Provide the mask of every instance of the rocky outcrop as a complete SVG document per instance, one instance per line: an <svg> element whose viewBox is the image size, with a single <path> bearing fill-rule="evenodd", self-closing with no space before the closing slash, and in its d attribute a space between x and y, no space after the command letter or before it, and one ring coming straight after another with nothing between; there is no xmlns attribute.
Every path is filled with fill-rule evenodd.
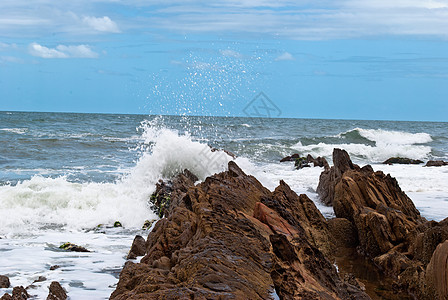
<svg viewBox="0 0 448 300"><path fill-rule="evenodd" d="M408 158L396 157L392 157L383 162L383 164L422 164L423 162L424 161L412 159Z"/></svg>
<svg viewBox="0 0 448 300"><path fill-rule="evenodd" d="M295 162L295 166L298 170L299 169L306 167L310 167L309 163L312 163L314 167L324 167L325 169L329 169L329 165L326 159L322 157L312 158L314 157L309 154L305 157L301 157L298 153L293 154L293 155L285 157L280 160L280 162L294 161Z"/></svg>
<svg viewBox="0 0 448 300"><path fill-rule="evenodd" d="M13 288L12 295L11 295L7 293L3 295L0 299L3 300L24 300L30 298L30 296L27 292L25 288L22 286L18 286Z"/></svg>
<svg viewBox="0 0 448 300"><path fill-rule="evenodd" d="M138 235L134 238L131 248L127 257L127 259L135 259L139 256L142 256L146 254L146 242L144 238L142 236Z"/></svg>
<svg viewBox="0 0 448 300"><path fill-rule="evenodd" d="M156 223L146 242L146 254L138 264L127 262L122 270L117 288L111 295L111 299L271 299L275 293L282 299L370 299L359 287L341 279L332 263L328 260L333 244L326 221L309 198L304 195L297 196L284 181L272 193L264 187L253 177L246 175L234 162L230 162L227 171L207 178L204 182L195 186L193 182L183 179L180 192L173 188L170 195L170 204L165 210L164 217Z"/></svg>
<svg viewBox="0 0 448 300"><path fill-rule="evenodd" d="M442 161L443 160L433 161L431 160L427 162L425 166L428 167L439 167L448 165L448 162Z"/></svg>
<svg viewBox="0 0 448 300"><path fill-rule="evenodd" d="M10 284L9 278L7 276L1 275L0 276L0 288L9 288Z"/></svg>
<svg viewBox="0 0 448 300"><path fill-rule="evenodd" d="M89 250L84 247L73 244L69 242L62 244L59 248L67 251L80 252L90 252Z"/></svg>
<svg viewBox="0 0 448 300"><path fill-rule="evenodd" d="M49 300L63 300L67 299L67 295L65 291L62 287L59 282L55 281L52 281L49 287L49 293L46 299Z"/></svg>
<svg viewBox="0 0 448 300"><path fill-rule="evenodd" d="M323 201L333 206L337 219L329 222L331 231L336 240L345 246L356 246L359 253L369 258L383 273L396 279L395 287L406 291L420 299L447 299L439 296L444 293L440 281L435 280L433 274L443 272L438 268L435 272L430 266L430 261L434 259L439 262L444 252L440 249L435 259L436 249L448 239L448 219L441 222L427 221L421 216L411 200L400 188L396 180L380 171L374 172L372 168L368 166L362 168L352 163L347 153L343 150L335 149L333 155L334 166L321 174L318 191ZM426 273L426 278L432 278L434 283L430 284L424 280ZM356 239L350 239L354 228ZM347 221L352 225L348 226Z"/></svg>

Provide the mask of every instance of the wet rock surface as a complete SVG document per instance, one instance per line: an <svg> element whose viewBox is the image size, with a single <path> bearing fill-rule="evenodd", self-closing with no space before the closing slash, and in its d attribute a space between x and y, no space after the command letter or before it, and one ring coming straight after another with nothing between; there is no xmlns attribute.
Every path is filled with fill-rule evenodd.
<svg viewBox="0 0 448 300"><path fill-rule="evenodd" d="M376 266L383 275L394 279L394 289L408 294L419 299L446 299L445 294L447 283L442 279L447 270L442 268L448 236L448 218L440 222L428 221L421 217L411 200L400 188L396 180L380 171L374 172L370 166L361 168L352 163L347 153L339 149L335 149L333 155L334 166L321 174L318 192L325 203L333 206L336 216L339 220L330 221L330 230L334 237L339 242L339 246L356 247L358 253L367 258ZM388 294L387 299L401 299L400 295L395 298ZM350 239L355 233L358 240ZM348 220L352 226L347 225Z"/></svg>
<svg viewBox="0 0 448 300"><path fill-rule="evenodd" d="M0 288L9 288L10 284L9 278L7 276L1 275L0 276Z"/></svg>
<svg viewBox="0 0 448 300"><path fill-rule="evenodd" d="M129 253L127 257L127 259L135 259L139 256L142 256L146 254L146 242L144 238L142 236L138 235L134 238L134 239Z"/></svg>
<svg viewBox="0 0 448 300"><path fill-rule="evenodd" d="M436 167L447 166L448 164L448 162L442 161L443 160L434 161L430 160L432 161L428 161L425 166L428 167Z"/></svg>
<svg viewBox="0 0 448 300"><path fill-rule="evenodd" d="M66 293L64 289L62 287L59 282L55 281L52 281L49 287L49 293L46 299L49 300L64 300L68 298Z"/></svg>
<svg viewBox="0 0 448 300"><path fill-rule="evenodd" d="M23 286L18 286L13 288L12 295L11 295L7 293L3 295L0 299L3 300L22 300L29 299L30 297L26 290Z"/></svg>
<svg viewBox="0 0 448 300"><path fill-rule="evenodd" d="M234 162L230 162L227 171L207 178L204 182L195 186L193 180L181 174L172 182L170 194L170 203L164 210L164 217L156 223L146 242L146 254L138 264L127 262L122 270L116 290L111 294L111 299L271 299L274 292L282 299L370 299L354 281L340 278L330 259L334 245L327 222L309 198L304 195L297 195L282 181L273 193L263 187L254 177L246 175Z"/></svg>
<svg viewBox="0 0 448 300"><path fill-rule="evenodd" d="M311 165L312 163L314 167L325 167L323 168L328 169L330 168L328 163L326 159L322 157L312 158L314 157L309 154L305 157L301 157L298 153L293 154L293 155L285 157L280 160L280 162L286 162L291 161L295 162L295 165L296 169L301 169L305 167L311 167L310 163Z"/></svg>
<svg viewBox="0 0 448 300"><path fill-rule="evenodd" d="M409 158L397 157L392 157L383 162L383 164L421 164L424 162L420 160L411 159Z"/></svg>

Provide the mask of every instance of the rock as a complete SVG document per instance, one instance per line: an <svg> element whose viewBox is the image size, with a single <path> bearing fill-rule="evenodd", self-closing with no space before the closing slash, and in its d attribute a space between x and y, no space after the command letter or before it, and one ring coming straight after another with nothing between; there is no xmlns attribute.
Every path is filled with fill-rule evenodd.
<svg viewBox="0 0 448 300"><path fill-rule="evenodd" d="M169 213L170 209L170 205L174 202L174 206L180 204L178 199L182 197L190 186L193 186L196 181L198 181L198 177L196 176L188 170L184 170L183 173L177 175L173 180L166 182L161 180L156 184L156 188L155 192L151 196L150 201L153 205L153 208L161 219Z"/></svg>
<svg viewBox="0 0 448 300"><path fill-rule="evenodd" d="M409 159L409 158L396 157L392 157L383 162L383 164L421 164L424 162L420 160Z"/></svg>
<svg viewBox="0 0 448 300"><path fill-rule="evenodd" d="M60 268L60 266L58 265L54 265L50 267L50 270L55 270Z"/></svg>
<svg viewBox="0 0 448 300"><path fill-rule="evenodd" d="M448 246L441 244L448 240L448 218L440 222L428 221L421 217L411 200L400 188L396 180L380 171L374 172L370 166L360 168L352 163L345 151L335 149L333 154L334 166L321 174L318 191L320 195L327 203L332 204L337 218L328 222L330 230L338 247L353 247L356 243L359 253L369 258L384 274L395 280L394 285L397 291L406 291L413 297L420 299L447 299L445 294L446 282L443 283L443 263L444 256L448 251ZM349 239L357 234L358 240ZM387 297L396 297L387 292Z"/></svg>
<svg viewBox="0 0 448 300"><path fill-rule="evenodd" d="M437 167L444 166L448 165L448 162L442 161L443 160L434 161L430 160L432 161L428 161L425 166L428 167Z"/></svg>
<svg viewBox="0 0 448 300"><path fill-rule="evenodd" d="M333 218L328 221L329 232L330 232L335 242L338 247L348 248L352 248L357 247L359 243L358 236L356 228L348 219L342 218Z"/></svg>
<svg viewBox="0 0 448 300"><path fill-rule="evenodd" d="M121 223L122 222L116 221L115 221L113 225L113 227L123 227Z"/></svg>
<svg viewBox="0 0 448 300"><path fill-rule="evenodd" d="M246 175L232 160L228 165L228 171L213 175L197 186L181 184L171 190L171 202L165 213L165 217L158 221L148 236L146 244L147 253L139 263L127 262L122 270L116 290L110 295L112 299L270 299L273 286L280 298L289 299L320 299L327 297L334 299L349 299L354 295L368 299L367 295L359 289L342 281L332 264L319 249L329 249L332 245L324 245L324 240L330 241L326 221L309 198L303 195L297 196L283 181L273 193L264 187L252 176Z"/></svg>
<svg viewBox="0 0 448 300"><path fill-rule="evenodd" d="M310 167L310 166L307 159L304 157L300 157L295 159L295 163L294 164L296 169L301 169L305 167Z"/></svg>
<svg viewBox="0 0 448 300"><path fill-rule="evenodd" d="M330 168L326 168L321 174L319 179L319 183L316 191L319 195L321 202L326 205L332 205L334 196L334 188L339 179L341 178L343 173L348 170L359 170L359 166L353 164L348 154L345 150L335 148L333 152L333 158L334 166Z"/></svg>
<svg viewBox="0 0 448 300"><path fill-rule="evenodd" d="M38 279L34 280L33 283L42 282L47 280L47 278L43 276L39 276Z"/></svg>
<svg viewBox="0 0 448 300"><path fill-rule="evenodd" d="M68 242L63 244L58 248L68 251L79 252L91 252L85 248L81 246L79 246Z"/></svg>
<svg viewBox="0 0 448 300"><path fill-rule="evenodd" d="M49 287L49 293L47 297L47 300L63 300L67 299L67 295L65 291L62 287L59 282L55 281L52 281Z"/></svg>
<svg viewBox="0 0 448 300"><path fill-rule="evenodd" d="M426 269L426 283L428 287L430 295L435 299L448 299L448 239L438 245Z"/></svg>
<svg viewBox="0 0 448 300"><path fill-rule="evenodd" d="M142 256L145 255L146 251L146 242L144 238L142 236L138 235L134 238L134 239L129 253L127 257L127 259L134 259L138 257L138 256Z"/></svg>
<svg viewBox="0 0 448 300"><path fill-rule="evenodd" d="M24 300L30 298L30 296L27 292L26 289L22 286L17 286L19 287L14 287L12 292L12 296L7 293L2 296L1 300Z"/></svg>
<svg viewBox="0 0 448 300"><path fill-rule="evenodd" d="M294 154L290 156L287 156L281 159L280 162L293 161L295 161L295 159L300 158L300 155L297 153Z"/></svg>
<svg viewBox="0 0 448 300"><path fill-rule="evenodd" d="M10 282L8 277L3 275L0 275L0 288L9 288L10 286Z"/></svg>
<svg viewBox="0 0 448 300"><path fill-rule="evenodd" d="M149 221L150 220L145 220L144 225L143 223L142 229L146 230L151 228L152 224L156 221L155 220Z"/></svg>

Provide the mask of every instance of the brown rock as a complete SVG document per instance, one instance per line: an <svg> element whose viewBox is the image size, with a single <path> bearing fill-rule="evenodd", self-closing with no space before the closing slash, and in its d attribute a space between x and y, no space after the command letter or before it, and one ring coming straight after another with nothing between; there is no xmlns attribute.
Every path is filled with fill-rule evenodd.
<svg viewBox="0 0 448 300"><path fill-rule="evenodd" d="M349 221L355 230L359 241L358 249L361 254L370 258L379 269L385 274L391 275L395 280L394 286L397 290L405 291L419 299L446 299L443 280L439 281L444 271L440 269L434 271L436 262L442 265L444 250L436 249L444 249L440 244L448 239L448 218L441 222L427 221L421 217L411 200L400 188L396 180L380 171L374 172L370 166L360 168L352 163L344 151L336 150L333 154L334 166L321 174L318 191L325 202L333 205L336 216ZM352 244L344 240L343 235L348 239L352 234L345 221L329 221L329 227L339 247L343 247ZM337 225L344 225L346 229L338 229ZM389 291L385 295L391 296Z"/></svg>
<svg viewBox="0 0 448 300"><path fill-rule="evenodd" d="M355 226L348 220L344 218L334 218L329 220L328 219L328 224L329 230L335 242L338 247L349 248L354 248L359 244L357 231Z"/></svg>
<svg viewBox="0 0 448 300"><path fill-rule="evenodd" d="M30 298L30 296L27 292L25 288L22 286L17 286L19 287L14 287L12 292L12 296L8 294L6 294L0 299L5 300L10 300L8 299L17 300L22 300Z"/></svg>
<svg viewBox="0 0 448 300"><path fill-rule="evenodd" d="M10 284L9 278L7 276L1 275L0 276L0 288L9 288Z"/></svg>
<svg viewBox="0 0 448 300"><path fill-rule="evenodd" d="M146 254L146 242L144 238L142 236L138 235L134 238L131 248L127 257L127 259L134 259L138 257L138 256L142 256Z"/></svg>
<svg viewBox="0 0 448 300"><path fill-rule="evenodd" d="M426 269L426 282L429 290L428 294L432 295L434 298L432 299L448 299L448 239L438 245Z"/></svg>
<svg viewBox="0 0 448 300"><path fill-rule="evenodd" d="M442 161L443 160L434 161L430 160L432 161L428 161L425 166L428 167L439 167L448 165L448 162Z"/></svg>
<svg viewBox="0 0 448 300"><path fill-rule="evenodd" d="M52 281L49 287L49 295L47 296L47 300L63 300L67 299L67 295L65 291L62 287L59 282L55 281Z"/></svg>
<svg viewBox="0 0 448 300"><path fill-rule="evenodd" d="M408 158L396 157L392 157L383 162L383 164L421 164L424 162L420 160L416 160Z"/></svg>
<svg viewBox="0 0 448 300"><path fill-rule="evenodd" d="M351 295L366 295L356 287L351 288L339 278L333 266L315 245L325 248L316 240L329 235L326 222L312 202L305 196L297 196L283 181L273 194L261 185L254 177L246 175L234 162L230 162L228 171L210 177L197 186L191 186L185 191L174 196L164 219L159 220L149 235L146 243L147 253L138 264L127 262L122 270L117 288L111 295L112 299L270 299L273 286L282 299L321 299L326 296L332 299L349 299Z"/></svg>

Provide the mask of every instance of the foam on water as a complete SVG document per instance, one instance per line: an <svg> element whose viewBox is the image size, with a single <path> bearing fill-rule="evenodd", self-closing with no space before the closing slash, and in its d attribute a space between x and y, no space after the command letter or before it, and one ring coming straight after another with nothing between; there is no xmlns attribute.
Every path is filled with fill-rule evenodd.
<svg viewBox="0 0 448 300"><path fill-rule="evenodd" d="M12 133L21 134L25 134L28 130L28 128L0 128L0 131L10 132Z"/></svg>
<svg viewBox="0 0 448 300"><path fill-rule="evenodd" d="M425 160L429 158L432 150L430 146L424 145L432 141L431 135L424 133L413 133L398 131L394 131L356 128L352 130L338 134L336 137L346 140L355 139L354 134L374 144L363 143L359 141L356 143L351 142L346 143L334 144L325 143L321 142L317 144L304 145L300 142L291 147L302 153L306 153L315 156L323 156L331 159L332 153L334 148L340 148L346 150L352 157L355 160L367 162L381 162L386 160L391 157L402 157Z"/></svg>
<svg viewBox="0 0 448 300"><path fill-rule="evenodd" d="M225 170L230 157L222 151L213 151L208 145L193 141L189 135L180 135L175 131L145 123L142 138L144 139L142 155L133 168L126 170L121 179L111 183L98 183L90 182L82 183L70 182L66 176L51 178L38 175L14 185L9 184L0 186L0 234L12 234L49 225L77 230L94 227L99 224L112 224L118 220L126 227L140 228L146 219L156 219L148 204L148 200L155 187L155 183L161 178L169 178L187 168L198 176L201 180L212 174Z"/></svg>
<svg viewBox="0 0 448 300"><path fill-rule="evenodd" d="M143 124L141 155L135 166L125 171L121 178L114 182L105 182L101 183L89 182L78 183L69 181L66 176L54 178L37 175L28 180L21 181L16 184L7 184L0 186L0 238L0 264L3 274L9 276L13 286L21 285L28 286L41 275L47 278L44 282L36 283L29 293L43 299L48 293L48 285L53 280L59 281L73 299L107 299L113 290L133 238L146 220L153 220L157 218L150 208L148 201L157 181L161 178L169 178L187 168L201 179L218 172L225 170L230 157L222 151L212 149L206 144L195 141L187 134L182 134L147 122ZM57 247L65 242L72 242L88 248L92 253L77 253L61 251ZM108 229L102 233L88 230L96 228L98 224L112 224L116 221L120 221L125 229ZM49 271L49 266L58 264L62 267L55 271Z"/></svg>

